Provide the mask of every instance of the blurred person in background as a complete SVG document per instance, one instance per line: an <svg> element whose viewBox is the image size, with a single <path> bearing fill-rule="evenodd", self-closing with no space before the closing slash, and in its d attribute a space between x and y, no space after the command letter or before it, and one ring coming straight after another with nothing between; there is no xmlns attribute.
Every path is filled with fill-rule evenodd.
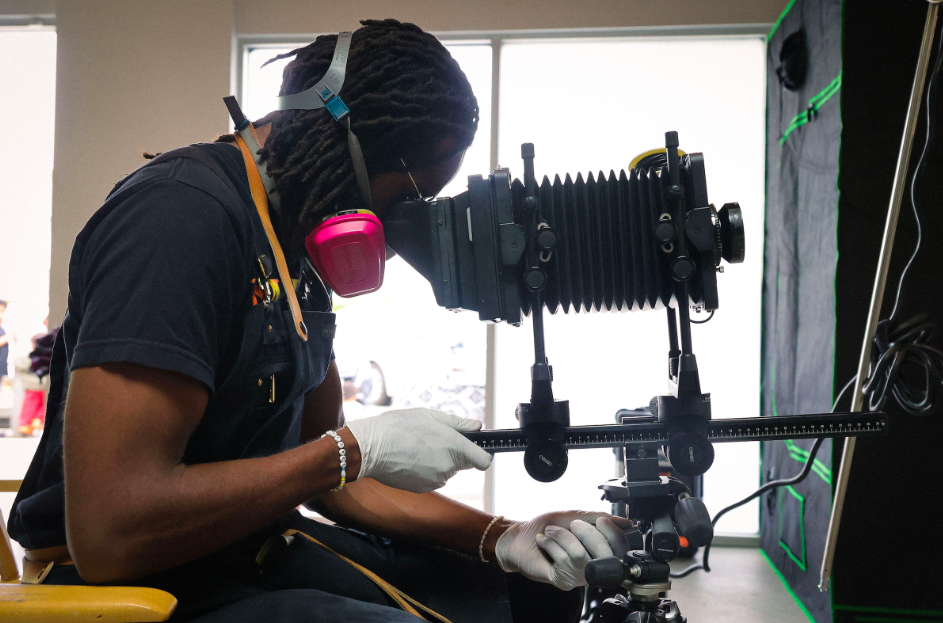
<svg viewBox="0 0 943 623"><path fill-rule="evenodd" d="M0 300L0 390L2 390L3 384L8 372L8 366L9 346L10 336L1 325L7 308L8 302L5 300Z"/></svg>
<svg viewBox="0 0 943 623"><path fill-rule="evenodd" d="M33 349L28 356L17 359L15 363L17 375L21 382L24 392L17 430L22 436L32 436L44 428L45 414L46 394L49 388L50 378L49 373L53 348L56 336L59 330L58 326L53 331L36 335L31 338ZM48 325L48 317L43 324Z"/></svg>

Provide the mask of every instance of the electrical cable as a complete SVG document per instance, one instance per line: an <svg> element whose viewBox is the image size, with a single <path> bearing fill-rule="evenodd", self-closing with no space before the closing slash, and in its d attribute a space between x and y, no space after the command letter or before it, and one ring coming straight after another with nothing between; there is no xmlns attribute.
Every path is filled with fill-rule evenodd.
<svg viewBox="0 0 943 623"><path fill-rule="evenodd" d="M803 467L797 475L791 478L770 481L745 498L719 511L712 520L712 526L716 527L719 519L727 513L746 504L767 492L782 486L797 484L806 478L811 471L818 451L825 438L817 438L809 452L809 455ZM701 563L696 563L677 573L671 573L670 577L676 579L685 577L697 570L702 569L710 573L709 556L712 543L708 543L704 548ZM843 388L834 402L830 411L834 412L845 393L855 382L854 376Z"/></svg>
<svg viewBox="0 0 943 623"><path fill-rule="evenodd" d="M703 320L698 320L690 319L691 324L704 324L710 321L714 316L716 310L711 310L709 315L708 316L708 317Z"/></svg>
<svg viewBox="0 0 943 623"><path fill-rule="evenodd" d="M901 291L907 274L920 250L922 241L923 224L917 205L916 184L926 163L925 161L927 154L931 150L935 137L934 129L936 124L938 110L930 110L933 104L939 76L943 67L943 37L941 37L938 46L936 63L929 81L925 102L927 119L925 143L914 171L910 186L910 200L917 227L917 240L914 250L901 275L898 285L894 306L887 321L893 321L896 316L901 295Z"/></svg>
<svg viewBox="0 0 943 623"><path fill-rule="evenodd" d="M879 323L872 350L869 377L862 390L868 397L868 406L871 411L882 410L890 394L907 413L916 416L932 415L939 407L938 395L943 385L943 351L928 344L938 333L938 324L928 320L928 314L920 314L902 323L895 324L904 283L910 270L921 250L925 225L918 206L917 183L922 177L927 164L927 156L934 151L940 102L938 93L940 76L943 71L943 36L938 45L936 62L930 78L925 102L927 119L925 144L916 165L909 189L910 201L917 228L917 240L913 251L901 274L890 316ZM903 374L906 367L911 375Z"/></svg>

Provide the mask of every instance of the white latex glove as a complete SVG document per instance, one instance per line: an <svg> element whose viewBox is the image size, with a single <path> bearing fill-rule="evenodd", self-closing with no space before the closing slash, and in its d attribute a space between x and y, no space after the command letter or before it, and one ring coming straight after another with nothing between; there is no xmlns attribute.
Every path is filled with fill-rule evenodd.
<svg viewBox="0 0 943 623"><path fill-rule="evenodd" d="M492 456L459 433L477 431L483 425L478 420L462 418L432 409L416 408L412 409L388 411L380 415L348 422L347 426L359 444L361 459L359 478L369 477L391 487L417 493L424 493L440 488L459 471L473 467L482 471L490 467Z"/></svg>
<svg viewBox="0 0 943 623"><path fill-rule="evenodd" d="M603 513L593 512L568 511L547 513L539 516L530 521L513 524L497 541L495 551L498 564L505 572L519 572L533 580L552 584L558 588L567 591L586 584L584 572L587 563L593 559L612 556L622 559L629 547L624 531L633 525L628 520Z"/></svg>

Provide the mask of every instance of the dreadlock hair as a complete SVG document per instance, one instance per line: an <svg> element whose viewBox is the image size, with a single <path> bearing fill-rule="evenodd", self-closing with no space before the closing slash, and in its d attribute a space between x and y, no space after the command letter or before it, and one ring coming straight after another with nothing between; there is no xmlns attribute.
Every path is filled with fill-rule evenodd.
<svg viewBox="0 0 943 623"><path fill-rule="evenodd" d="M453 137L456 154L472 143L479 119L477 102L466 76L444 46L434 37L414 25L389 19L361 21L362 27L353 33L342 97L350 109L351 126L360 141L369 175L402 170L401 157L412 169L433 165L433 154L444 138ZM323 109L275 111L257 121L256 125L273 124L261 153L280 194L281 202L276 225L281 239L294 255L303 252L303 237L339 204L348 207L362 207L345 129ZM280 95L296 94L313 86L324 76L332 61L337 35L323 35L310 44L270 60L293 57L284 70Z"/></svg>

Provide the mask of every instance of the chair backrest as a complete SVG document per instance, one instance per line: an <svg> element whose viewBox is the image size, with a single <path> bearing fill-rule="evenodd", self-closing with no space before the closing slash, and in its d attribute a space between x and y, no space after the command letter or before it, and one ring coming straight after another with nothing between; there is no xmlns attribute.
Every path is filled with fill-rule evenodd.
<svg viewBox="0 0 943 623"><path fill-rule="evenodd" d="M20 576L17 564L13 553L12 544L6 528L6 522L1 509L0 511L0 581L5 582L13 582L19 580ZM0 480L0 492L17 492L22 481Z"/></svg>

